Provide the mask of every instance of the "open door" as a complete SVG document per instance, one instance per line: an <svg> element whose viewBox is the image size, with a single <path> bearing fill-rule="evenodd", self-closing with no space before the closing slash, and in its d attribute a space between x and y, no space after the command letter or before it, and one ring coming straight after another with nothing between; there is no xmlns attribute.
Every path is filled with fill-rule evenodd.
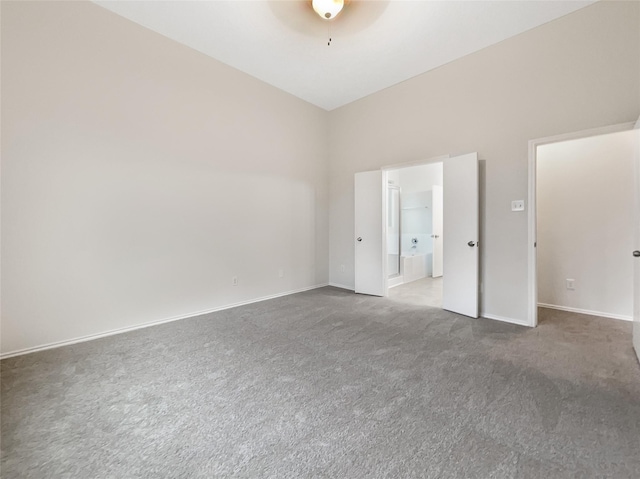
<svg viewBox="0 0 640 479"><path fill-rule="evenodd" d="M633 345L640 362L640 117L635 126L635 153L634 157L635 183L635 203L634 248L633 254L634 268L634 280L633 289L634 293L633 302Z"/></svg>
<svg viewBox="0 0 640 479"><path fill-rule="evenodd" d="M477 152L445 159L443 163L444 216L443 231L443 309L475 318L478 318L479 290L479 174Z"/></svg>
<svg viewBox="0 0 640 479"><path fill-rule="evenodd" d="M385 205L383 191L385 191L382 171L355 173L355 292L358 293L379 296L384 296L386 292L385 273L384 262L386 258L384 244L384 217Z"/></svg>
<svg viewBox="0 0 640 479"><path fill-rule="evenodd" d="M433 242L432 265L432 277L441 277L443 274L443 188L438 185L433 185L432 190L432 234Z"/></svg>

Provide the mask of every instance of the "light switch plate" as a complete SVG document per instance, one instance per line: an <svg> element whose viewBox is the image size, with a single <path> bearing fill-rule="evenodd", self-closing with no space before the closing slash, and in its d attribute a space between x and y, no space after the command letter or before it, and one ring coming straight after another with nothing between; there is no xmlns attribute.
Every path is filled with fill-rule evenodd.
<svg viewBox="0 0 640 479"><path fill-rule="evenodd" d="M511 210L514 211L524 211L524 200L513 200L511 204Z"/></svg>

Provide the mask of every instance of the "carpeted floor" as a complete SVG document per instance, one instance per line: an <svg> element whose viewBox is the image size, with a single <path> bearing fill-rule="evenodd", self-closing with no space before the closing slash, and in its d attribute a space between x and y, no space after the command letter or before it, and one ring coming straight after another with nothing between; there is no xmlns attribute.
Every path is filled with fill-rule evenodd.
<svg viewBox="0 0 640 479"><path fill-rule="evenodd" d="M541 310L541 324L535 330L483 319L473 320L436 309L358 295L330 287L93 341L2 361L2 478L180 478L205 477L286 478L403 478L420 477L485 478L640 477L640 368L631 349L631 323Z"/></svg>

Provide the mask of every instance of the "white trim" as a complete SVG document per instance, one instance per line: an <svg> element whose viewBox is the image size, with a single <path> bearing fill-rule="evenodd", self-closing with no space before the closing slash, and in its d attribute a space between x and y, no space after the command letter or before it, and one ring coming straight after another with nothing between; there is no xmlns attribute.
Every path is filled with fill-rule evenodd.
<svg viewBox="0 0 640 479"><path fill-rule="evenodd" d="M68 340L59 341L39 346L27 348L0 354L0 360L6 359L11 357L33 353L89 341L158 325L175 321L192 318L199 316L237 307L264 301L324 287L329 285L329 283L325 283L286 292L262 297L209 309L166 318L128 327L120 328L100 333L83 336Z"/></svg>
<svg viewBox="0 0 640 479"><path fill-rule="evenodd" d="M388 278L388 257L387 253L388 249L387 239L388 217L387 197L388 185L388 171L381 170L381 198L382 220L382 229L381 233L382 241L382 256L381 260L382 270L382 287L383 297L389 297Z"/></svg>
<svg viewBox="0 0 640 479"><path fill-rule="evenodd" d="M542 145L620 132L634 129L635 122L629 122L585 130L531 140L528 143L528 224L528 242L527 246L528 256L528 326L537 327L537 280L536 249L534 245L536 241L536 165L537 147Z"/></svg>
<svg viewBox="0 0 640 479"><path fill-rule="evenodd" d="M480 316L482 318L504 322L527 327L532 327L527 320L522 320L513 318L503 317L491 314L485 313L481 313Z"/></svg>
<svg viewBox="0 0 640 479"><path fill-rule="evenodd" d="M636 354L636 358L640 365L640 283L640 272L638 269L637 259L634 268L634 277L633 281L634 295L632 339L632 343ZM635 209L636 222L640 216L640 144L637 145L634 157ZM640 230L637 223L636 224L634 236L635 249L640 249ZM640 115L634 126L634 130L638 130L638 142L640 142Z"/></svg>
<svg viewBox="0 0 640 479"><path fill-rule="evenodd" d="M354 290L354 288L341 284L333 282L329 282L328 285L334 287L347 290L348 291L353 292Z"/></svg>
<svg viewBox="0 0 640 479"><path fill-rule="evenodd" d="M535 139L528 142L528 240L527 244L528 258L528 270L527 274L528 280L528 325L532 327L536 327L538 323L537 316L537 253L536 249L537 233L536 198L536 162L537 148L538 144Z"/></svg>
<svg viewBox="0 0 640 479"><path fill-rule="evenodd" d="M621 315L612 313L608 313L596 311L586 310L582 309L550 304L542 303L538 303L539 308L540 307L557 310L571 312L588 315L619 320L628 321L633 321L633 316Z"/></svg>
<svg viewBox="0 0 640 479"><path fill-rule="evenodd" d="M382 166L380 170L384 171L407 168L441 162L451 157L451 154L447 154L420 160Z"/></svg>

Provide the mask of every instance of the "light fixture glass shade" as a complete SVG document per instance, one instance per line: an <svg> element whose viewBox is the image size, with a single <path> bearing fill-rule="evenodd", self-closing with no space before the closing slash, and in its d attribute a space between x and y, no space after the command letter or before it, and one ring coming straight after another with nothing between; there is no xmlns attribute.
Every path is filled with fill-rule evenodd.
<svg viewBox="0 0 640 479"><path fill-rule="evenodd" d="M342 9L344 5L344 0L312 0L312 6L315 12L321 17L328 20L332 19L338 15Z"/></svg>

